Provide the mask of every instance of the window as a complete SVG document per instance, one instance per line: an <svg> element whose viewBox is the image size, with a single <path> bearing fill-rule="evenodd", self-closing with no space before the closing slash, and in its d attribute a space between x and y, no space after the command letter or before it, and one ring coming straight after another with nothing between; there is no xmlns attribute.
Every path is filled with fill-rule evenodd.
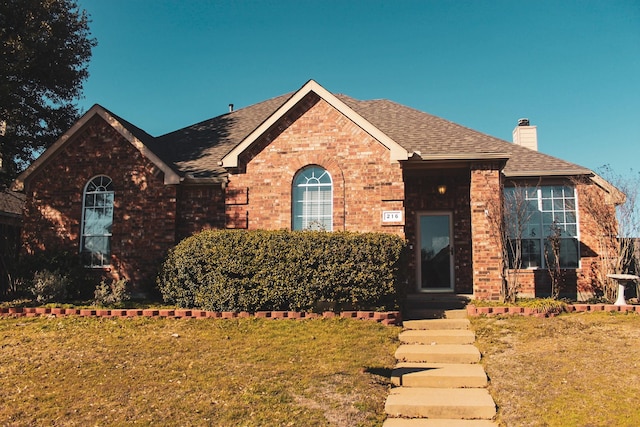
<svg viewBox="0 0 640 427"><path fill-rule="evenodd" d="M317 230L332 231L333 207L332 182L330 174L324 169L318 166L309 166L298 172L293 181L293 230Z"/></svg>
<svg viewBox="0 0 640 427"><path fill-rule="evenodd" d="M83 210L81 244L81 252L85 266L90 267L98 268L110 265L111 250L110 245L113 217L114 194L112 180L106 176L98 176L89 181L85 188L83 200Z"/></svg>
<svg viewBox="0 0 640 427"><path fill-rule="evenodd" d="M546 269L546 264L554 262L554 258L551 251L549 237L556 234L560 240L559 264L561 268L577 268L579 264L579 254L577 210L575 191L572 186L560 185L556 186L526 187L510 187L504 189L505 217L505 222L509 239L509 247L510 267L513 268L518 245L520 243L522 268L541 267Z"/></svg>

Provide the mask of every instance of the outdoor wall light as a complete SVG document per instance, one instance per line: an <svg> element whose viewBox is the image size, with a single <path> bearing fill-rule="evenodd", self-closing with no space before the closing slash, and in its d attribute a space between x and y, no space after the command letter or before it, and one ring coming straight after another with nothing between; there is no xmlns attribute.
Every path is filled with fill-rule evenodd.
<svg viewBox="0 0 640 427"><path fill-rule="evenodd" d="M447 190L447 186L443 184L439 184L441 185L438 185L437 190L440 195L444 195L445 194Z"/></svg>

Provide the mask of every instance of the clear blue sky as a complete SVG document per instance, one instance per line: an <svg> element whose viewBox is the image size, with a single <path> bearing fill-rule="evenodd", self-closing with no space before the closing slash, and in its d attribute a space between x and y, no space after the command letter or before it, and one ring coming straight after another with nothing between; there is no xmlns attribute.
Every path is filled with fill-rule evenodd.
<svg viewBox="0 0 640 427"><path fill-rule="evenodd" d="M518 119L526 116L538 128L539 150L595 170L608 163L619 173L640 169L640 0L566 1L453 1L314 1L78 0L92 17L91 29L99 44L94 52L81 106L84 111L97 102L155 136L225 113L232 102L238 109L297 89L312 77L332 93L343 93L358 99L389 99L509 141Z"/></svg>

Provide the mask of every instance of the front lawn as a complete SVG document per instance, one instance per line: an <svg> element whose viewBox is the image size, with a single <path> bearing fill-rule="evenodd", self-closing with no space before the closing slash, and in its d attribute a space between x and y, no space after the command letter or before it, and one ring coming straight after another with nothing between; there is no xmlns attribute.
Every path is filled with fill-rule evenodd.
<svg viewBox="0 0 640 427"><path fill-rule="evenodd" d="M393 366L399 328L384 326L373 322L341 319L290 320L238 319L121 319L69 317L65 318L0 318L1 355L0 374L0 425L163 425L266 426L380 426L384 418L384 402L388 394L390 370Z"/></svg>
<svg viewBox="0 0 640 427"><path fill-rule="evenodd" d="M593 313L574 313L551 318L513 316L505 317L472 317L472 323L477 335L476 343L483 355L483 362L490 380L490 390L498 407L498 421L504 426L640 426L640 316L633 313L628 314L597 312Z"/></svg>

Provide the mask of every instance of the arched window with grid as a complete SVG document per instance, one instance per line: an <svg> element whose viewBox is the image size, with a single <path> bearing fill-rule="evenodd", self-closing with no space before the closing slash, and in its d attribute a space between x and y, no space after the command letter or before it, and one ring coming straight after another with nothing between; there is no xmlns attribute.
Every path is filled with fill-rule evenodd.
<svg viewBox="0 0 640 427"><path fill-rule="evenodd" d="M332 231L333 225L333 188L332 179L328 171L319 166L314 165L305 167L298 172L294 178L293 185L293 209L292 228L295 230L317 230Z"/></svg>
<svg viewBox="0 0 640 427"><path fill-rule="evenodd" d="M91 179L85 187L83 197L82 230L80 250L83 257L84 265L88 267L99 268L110 265L114 199L113 182L108 176L100 175Z"/></svg>

